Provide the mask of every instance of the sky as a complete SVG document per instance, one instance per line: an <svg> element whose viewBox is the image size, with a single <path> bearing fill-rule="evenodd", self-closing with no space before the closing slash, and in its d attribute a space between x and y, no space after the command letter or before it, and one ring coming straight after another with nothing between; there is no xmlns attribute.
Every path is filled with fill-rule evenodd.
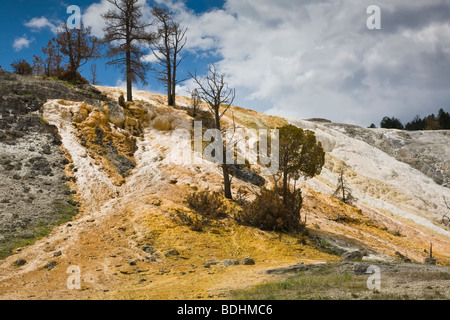
<svg viewBox="0 0 450 320"><path fill-rule="evenodd" d="M214 64L237 94L234 104L270 114L301 119L320 118L367 127L372 123L378 125L384 116L397 117L405 123L413 119L415 115L425 116L436 112L441 108L450 112L450 0L194 0L141 0L145 19L151 20L150 9L155 5L165 7L173 11L176 20L188 28L188 41L185 51L186 59L180 67L180 77L185 78L191 72L202 76L207 70L209 64ZM94 34L99 37L103 36L104 23L100 15L110 7L106 0L2 0L0 7L0 66L11 71L10 63L20 58L32 62L34 54L41 55L41 50L55 34L58 23L66 21L70 15L66 13L68 5L77 5L81 8L83 23L91 27ZM101 86L123 86L124 82L120 70L105 66L106 58L95 61ZM149 72L147 85L138 84L136 88L163 94L163 86L155 80L155 75ZM371 4L380 7L380 29L368 29L367 24L373 13L366 10ZM177 87L177 94L186 95L195 87L191 79ZM82 74L90 80L89 65L82 69ZM147 60L152 61L151 52L148 48Z"/></svg>

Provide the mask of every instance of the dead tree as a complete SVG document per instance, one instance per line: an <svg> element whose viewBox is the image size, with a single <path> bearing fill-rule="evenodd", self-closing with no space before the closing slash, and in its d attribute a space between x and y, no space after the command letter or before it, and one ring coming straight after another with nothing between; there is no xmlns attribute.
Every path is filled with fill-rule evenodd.
<svg viewBox="0 0 450 320"><path fill-rule="evenodd" d="M154 46L152 50L157 61L156 64L160 67L153 70L158 74L158 80L164 84L167 90L168 104L170 106L175 106L176 102L176 86L185 80L177 79L177 71L179 66L184 59L180 55L187 42L186 33L188 29L173 21L173 14L167 10L158 7L154 7L152 12L158 24L158 29L157 33L159 41Z"/></svg>
<svg viewBox="0 0 450 320"><path fill-rule="evenodd" d="M93 86L94 84L94 86L98 84L97 79L97 66L96 64L92 64L90 67L91 75L91 80Z"/></svg>
<svg viewBox="0 0 450 320"><path fill-rule="evenodd" d="M345 179L345 170L342 168L339 174L338 180L337 187L333 195L333 197L338 199L344 203L348 205L354 205L354 204L357 200L352 194L352 190L349 188ZM340 220L340 216L339 215L338 220Z"/></svg>
<svg viewBox="0 0 450 320"><path fill-rule="evenodd" d="M55 38L49 40L47 46L42 48L43 57L33 55L34 59L33 64L33 70L35 74L39 75L43 75L47 77L58 76L62 73L62 69L61 65L62 61L61 49Z"/></svg>
<svg viewBox="0 0 450 320"><path fill-rule="evenodd" d="M229 166L226 161L227 157L227 151L223 137L221 122L221 120L226 113L230 108L235 98L235 89L231 89L225 81L224 75L220 75L214 65L210 65L208 74L204 79L195 75L189 74L198 86L198 93L201 101L204 101L213 115L215 120L215 129L222 133L222 146L223 151L221 167L222 166L224 181L224 189L225 197L232 200L230 173Z"/></svg>
<svg viewBox="0 0 450 320"><path fill-rule="evenodd" d="M443 200L445 204L446 207L449 211L442 214L442 224L446 225L444 226L449 226L450 224L450 217L448 216L450 213L450 206L447 202L446 198L444 196Z"/></svg>
<svg viewBox="0 0 450 320"><path fill-rule="evenodd" d="M149 67L142 59L144 53L141 44L155 41L156 35L146 30L155 23L146 24L141 21L143 16L142 7L139 0L106 0L115 7L102 15L106 23L104 42L108 44L109 48L107 56L114 59L106 64L118 67L123 67L123 71L126 78L127 86L127 101L133 101L132 89L132 85L139 80L145 84L146 82L146 73Z"/></svg>
<svg viewBox="0 0 450 320"><path fill-rule="evenodd" d="M80 67L84 66L90 59L94 59L100 57L100 40L91 34L91 27L85 27L82 23L80 29L71 29L65 24L61 24L56 40L57 44L59 45L61 54L64 56L67 63L67 72L69 72L68 80L77 80Z"/></svg>
<svg viewBox="0 0 450 320"><path fill-rule="evenodd" d="M192 104L193 111L192 114L194 118L197 116L197 112L201 102L199 94L197 89L194 89L191 94Z"/></svg>

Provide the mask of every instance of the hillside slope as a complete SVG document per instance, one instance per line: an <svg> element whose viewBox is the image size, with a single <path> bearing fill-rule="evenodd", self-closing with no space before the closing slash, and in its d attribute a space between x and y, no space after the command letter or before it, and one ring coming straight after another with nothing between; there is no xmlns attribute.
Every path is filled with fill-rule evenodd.
<svg viewBox="0 0 450 320"><path fill-rule="evenodd" d="M32 245L15 250L11 256L0 261L0 299L202 299L227 297L230 290L245 287L281 277L264 273L268 269L284 267L302 262L307 264L340 261L342 253L362 249L368 252L367 260L398 261L397 252L421 263L432 240L434 254L440 264L450 264L450 231L438 221L443 208L439 204L442 197L450 198L450 190L437 184L434 180L382 150L350 135L338 126L272 117L235 107L224 121L230 123L234 121L246 127L274 127L290 122L315 131L328 153L326 166L320 176L302 183L306 195L303 213L307 217L310 239L262 231L237 225L232 218L216 221L202 232L196 232L181 223L179 217L190 212L185 201L187 195L196 190L221 190L221 171L216 165L207 162L202 165L175 165L170 155L177 142L173 137L174 129L192 129L192 119L183 108L191 105L188 98L179 97L180 110L168 109L164 97L144 92L135 93L135 103L119 110L113 102L118 100L120 89L97 87L108 99L95 103L63 97L52 97L40 107L39 112L48 124L55 127L61 143L61 151L68 160L64 169L68 187L74 191L74 197L79 204L79 214L70 222L56 227L50 234ZM357 208L344 205L332 197L341 166L347 167L347 177L358 200ZM82 290L68 290L68 266L80 266ZM240 260L249 256L257 263L252 266L226 266L225 259ZM255 188L250 183L234 178L233 192L244 186ZM443 136L441 150L448 150L447 136ZM346 219L336 222L338 213Z"/></svg>

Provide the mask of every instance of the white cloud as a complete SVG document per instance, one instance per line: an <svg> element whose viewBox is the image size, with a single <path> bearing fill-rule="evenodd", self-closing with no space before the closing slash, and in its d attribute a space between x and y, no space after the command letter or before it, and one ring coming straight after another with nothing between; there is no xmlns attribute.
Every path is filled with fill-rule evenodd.
<svg viewBox="0 0 450 320"><path fill-rule="evenodd" d="M227 0L223 8L199 14L188 8L183 0L155 0L157 4L169 7L176 14L176 20L188 28L186 49L192 54L216 63L221 73L225 73L231 86L237 89L237 104L262 111L302 118L318 117L327 118L334 121L368 125L386 115L399 117L409 121L412 115L418 114L425 115L435 111L450 101L450 92L447 87L450 80L450 9L450 5L440 0L417 1L403 0L378 0L382 13L382 30L370 31L366 28L367 7L373 4L373 0L278 0ZM101 0L89 6L83 15L84 25L91 26L95 36L102 37L105 24L100 15L113 7L107 0ZM144 7L144 21L151 21L150 7L145 0L140 0ZM178 88L180 92L186 93L195 85L188 81ZM150 55L143 58L150 63L155 58ZM46 25L43 19L40 24Z"/></svg>
<svg viewBox="0 0 450 320"><path fill-rule="evenodd" d="M49 21L46 17L37 17L33 18L24 24L25 26L30 28L33 30L39 31L43 29L48 28L52 33L56 34L58 30L58 24L60 23L53 23Z"/></svg>
<svg viewBox="0 0 450 320"><path fill-rule="evenodd" d="M100 1L102 2L95 3L89 6L86 10L82 16L82 20L84 25L92 28L92 34L100 38L103 37L104 33L103 30L106 26L103 19L101 18L101 14L106 12L113 7L112 4L105 0Z"/></svg>
<svg viewBox="0 0 450 320"><path fill-rule="evenodd" d="M188 28L188 46L191 51L210 51L211 63L216 59L220 72L226 73L230 85L236 87L238 92L237 103L249 107L255 107L282 115L289 115L302 118L321 117L364 125L368 125L386 115L397 116L408 121L417 113L424 115L435 111L450 100L450 92L443 90L450 80L450 55L449 26L441 0L432 0L420 3L403 0L392 2L385 0L377 2L382 10L382 30L370 31L366 28L367 15L366 10L373 1L366 0L322 1L264 0L228 0L223 8L197 15L181 2L164 1L177 15L177 19ZM419 20L422 15L426 17L426 21ZM408 18L419 17L417 21Z"/></svg>
<svg viewBox="0 0 450 320"><path fill-rule="evenodd" d="M21 37L15 39L13 43L13 47L16 52L20 51L24 49L29 48L30 44L35 40L33 38L29 39L28 39L27 35L25 35Z"/></svg>

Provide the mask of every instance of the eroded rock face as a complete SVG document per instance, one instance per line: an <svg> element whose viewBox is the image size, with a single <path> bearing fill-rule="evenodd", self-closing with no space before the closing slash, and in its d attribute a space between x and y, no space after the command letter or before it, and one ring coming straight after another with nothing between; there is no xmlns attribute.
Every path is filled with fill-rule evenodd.
<svg viewBox="0 0 450 320"><path fill-rule="evenodd" d="M42 106L49 99L63 99L75 101L83 101L102 108L102 101L107 101L106 97L92 87L71 88L59 81L49 81L36 78L19 76L0 70L0 258L6 256L19 243L33 238L45 228L49 227L78 213L77 203L73 197L74 192L70 189L66 183L68 179L64 171L69 162L61 148L61 143L57 128L48 124L42 117ZM108 101L108 113L120 118L121 109L116 103Z"/></svg>
<svg viewBox="0 0 450 320"><path fill-rule="evenodd" d="M120 185L124 182L123 180L136 165L133 154L137 151L136 138L133 134L138 134L138 131L123 130L117 131L113 126L108 112L98 109L86 104L82 104L77 114L73 115L72 120L76 128L78 138L83 146L91 157L102 163L109 176L114 180L116 185Z"/></svg>
<svg viewBox="0 0 450 320"><path fill-rule="evenodd" d="M357 139L361 140L372 146L380 149L397 160L405 163L416 169L431 178L438 184L450 188L450 131L421 131L411 132L395 130L379 129L373 130L347 125L339 125L333 124L326 126L338 127L351 137Z"/></svg>

